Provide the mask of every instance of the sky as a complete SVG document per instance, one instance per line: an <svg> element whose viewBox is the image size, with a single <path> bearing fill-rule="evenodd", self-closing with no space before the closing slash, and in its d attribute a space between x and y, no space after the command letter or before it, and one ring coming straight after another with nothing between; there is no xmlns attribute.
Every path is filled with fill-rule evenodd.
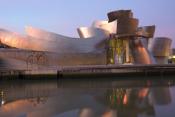
<svg viewBox="0 0 175 117"><path fill-rule="evenodd" d="M173 47L175 47L175 0L0 0L0 28L4 28L6 29L24 34L24 26L31 26L43 29L60 34L72 37L78 37L77 28L83 26L90 26L94 20L107 20L107 13L111 11L124 9L123 10L131 9L133 12L135 17L139 19L139 26L152 25L156 24L156 37L161 36L170 37L168 38L174 39L173 43Z"/></svg>

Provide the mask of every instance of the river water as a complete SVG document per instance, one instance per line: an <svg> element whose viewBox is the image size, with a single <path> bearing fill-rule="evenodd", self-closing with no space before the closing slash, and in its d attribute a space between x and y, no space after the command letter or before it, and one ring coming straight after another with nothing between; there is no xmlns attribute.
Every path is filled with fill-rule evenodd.
<svg viewBox="0 0 175 117"><path fill-rule="evenodd" d="M102 78L92 79L93 78L85 79L79 79L45 80L16 80L0 81L0 117L175 117L175 81L173 78L165 77L154 77L144 78L140 77L140 78L127 78L123 79L107 78L100 79Z"/></svg>

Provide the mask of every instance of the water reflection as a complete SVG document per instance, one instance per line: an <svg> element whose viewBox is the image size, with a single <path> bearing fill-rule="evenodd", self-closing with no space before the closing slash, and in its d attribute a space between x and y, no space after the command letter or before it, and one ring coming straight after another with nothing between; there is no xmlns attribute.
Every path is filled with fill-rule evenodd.
<svg viewBox="0 0 175 117"><path fill-rule="evenodd" d="M125 80L105 79L101 79L91 80L85 79L81 80L76 79L68 80L55 80L33 81L0 81L0 102L0 117L143 117L157 117L161 115L160 113L162 113L158 106L162 106L166 107L173 103L174 96L171 91L175 91L174 87L175 83L175 80L171 79L167 80L163 79L159 80ZM171 112L173 113L168 113L172 116L175 116L175 113Z"/></svg>

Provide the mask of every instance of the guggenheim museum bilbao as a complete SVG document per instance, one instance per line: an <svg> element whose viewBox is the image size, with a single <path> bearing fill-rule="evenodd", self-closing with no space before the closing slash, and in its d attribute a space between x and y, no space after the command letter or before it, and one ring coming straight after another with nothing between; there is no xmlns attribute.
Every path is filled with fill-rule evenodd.
<svg viewBox="0 0 175 117"><path fill-rule="evenodd" d="M87 27L81 27L77 29L80 38L75 38L64 36L36 28L30 26L25 28L26 35L22 35L2 29L0 29L0 42L1 46L0 51L0 65L4 67L13 68L31 68L36 65L41 67L56 66L95 65L103 65L140 64L164 64L168 63L168 59L171 54L171 46L172 40L166 37L154 37L155 25L146 26L140 27L138 19L133 17L133 14L131 10L119 10L107 13L108 20L104 21L94 21L91 26Z"/></svg>

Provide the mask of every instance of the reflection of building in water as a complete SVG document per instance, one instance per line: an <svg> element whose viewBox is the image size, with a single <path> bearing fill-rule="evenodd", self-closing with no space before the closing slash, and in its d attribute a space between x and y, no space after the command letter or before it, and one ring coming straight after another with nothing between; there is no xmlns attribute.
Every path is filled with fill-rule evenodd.
<svg viewBox="0 0 175 117"><path fill-rule="evenodd" d="M171 95L170 91L168 87L156 87L151 90L152 92L153 102L158 105L166 105L171 103L172 99L171 100Z"/></svg>
<svg viewBox="0 0 175 117"><path fill-rule="evenodd" d="M107 102L105 103L109 104L109 105L111 109L115 109L117 112L117 116L122 117L128 116L132 117L136 117L141 114L143 114L151 116L155 116L155 112L154 107L152 103L150 103L149 96L149 90L147 88L139 89L141 88L135 89L128 89L122 88L124 89L117 89L107 90L106 97L107 95L106 100Z"/></svg>
<svg viewBox="0 0 175 117"><path fill-rule="evenodd" d="M171 96L170 91L168 87L154 87L152 88L140 88L128 89L124 88L118 89L111 89L107 90L106 95L106 99L104 102L108 105L109 105L111 109L116 109L117 113L118 116L121 117L128 116L132 117L136 117L139 115L155 116L156 112L155 114L154 104L162 105L166 105L171 103Z"/></svg>
<svg viewBox="0 0 175 117"><path fill-rule="evenodd" d="M116 89L108 90L106 95L106 99L108 102L106 103L109 103L110 107L113 108L124 108L125 102L124 103L125 99L126 90L121 88L122 89Z"/></svg>
<svg viewBox="0 0 175 117"><path fill-rule="evenodd" d="M27 100L35 106L42 104L45 104L48 98L49 97L35 97L37 98L32 98Z"/></svg>
<svg viewBox="0 0 175 117"><path fill-rule="evenodd" d="M88 82L79 82L79 87L72 85L70 88L69 84L64 86L60 84L55 81L44 81L28 82L30 81L22 82L15 82L17 83L12 82L7 85L3 85L0 81L0 89L3 89L3 100L5 100L5 104L1 105L0 112L1 117L4 113L8 115L8 112L17 112L13 115L19 115L20 112L24 114L24 111L28 115L35 117L46 115L51 116L59 115L76 109L79 115L83 116L88 115L86 116L94 115L94 117L102 116L103 117L117 117L115 116L122 117L127 116L132 117L136 117L139 115L151 116L155 116L155 112L154 105L157 104L166 105L171 102L171 95L169 91L169 86L171 81L167 80L160 83L165 86L163 88L159 88L155 86L149 87L143 81L135 83L137 84L140 83L140 86L136 86L134 81L127 82L123 82L117 81L116 84L124 84L128 83L128 85L121 85L117 89L117 85L113 84L116 83L111 81L110 87L106 84L98 84L97 82L93 82L91 86L81 87ZM150 82L150 84L158 84L159 82L156 81L154 82ZM4 107L6 110L5 112L3 111ZM63 81L59 83L65 83ZM4 91L6 91L5 96ZM2 95L0 99L2 100Z"/></svg>
<svg viewBox="0 0 175 117"><path fill-rule="evenodd" d="M106 110L102 115L102 117L119 117L117 115L117 111L116 110L110 109L111 110Z"/></svg>
<svg viewBox="0 0 175 117"><path fill-rule="evenodd" d="M0 106L5 104L5 96L4 91L0 91Z"/></svg>
<svg viewBox="0 0 175 117"><path fill-rule="evenodd" d="M79 112L79 116L77 117L95 117L95 115L94 111L90 108L81 108Z"/></svg>

